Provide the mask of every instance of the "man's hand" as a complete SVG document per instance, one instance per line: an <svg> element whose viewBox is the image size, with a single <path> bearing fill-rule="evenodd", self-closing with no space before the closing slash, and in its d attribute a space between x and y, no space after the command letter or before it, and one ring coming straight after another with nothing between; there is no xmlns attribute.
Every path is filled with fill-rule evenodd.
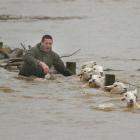
<svg viewBox="0 0 140 140"><path fill-rule="evenodd" d="M50 71L49 70L48 64L47 66L44 62L40 61L39 64L42 68L45 74L46 74Z"/></svg>

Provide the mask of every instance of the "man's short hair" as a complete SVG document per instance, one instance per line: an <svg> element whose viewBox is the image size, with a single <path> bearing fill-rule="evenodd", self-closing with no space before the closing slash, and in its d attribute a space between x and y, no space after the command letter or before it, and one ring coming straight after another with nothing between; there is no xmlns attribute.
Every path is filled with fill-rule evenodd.
<svg viewBox="0 0 140 140"><path fill-rule="evenodd" d="M41 42L44 42L45 39L49 39L53 40L52 36L50 35L44 35L41 40Z"/></svg>

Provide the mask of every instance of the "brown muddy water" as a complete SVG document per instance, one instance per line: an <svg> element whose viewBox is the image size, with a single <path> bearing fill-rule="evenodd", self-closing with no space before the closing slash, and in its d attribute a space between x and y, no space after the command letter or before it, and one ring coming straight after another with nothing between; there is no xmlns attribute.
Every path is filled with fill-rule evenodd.
<svg viewBox="0 0 140 140"><path fill-rule="evenodd" d="M107 68L122 71L106 71L106 73L115 73L118 79L129 81L131 84L140 85L140 57L139 58L140 51L139 47L140 43L140 0L54 0L26 0L22 1L18 0L0 0L0 41L3 41L7 45L14 47L20 47L20 41L27 45L29 44L33 46L40 41L41 36L45 34L51 34L54 38L54 50L58 52L61 55L68 54L80 48L82 50L76 55L62 60L67 61L73 61L77 62L77 74L81 64L86 61L93 60ZM95 139L100 140L114 140L131 139L140 140L140 110L127 110L125 103L120 101L118 96L106 94L99 90L88 88L81 88L82 84L77 76L65 77L56 74L56 80L50 80L42 82L22 80L17 78L17 73L7 71L1 68L0 71L0 140L57 140L91 140ZM114 104L114 108L107 110L100 110L95 107L104 103L110 103ZM130 90L136 87L129 86Z"/></svg>

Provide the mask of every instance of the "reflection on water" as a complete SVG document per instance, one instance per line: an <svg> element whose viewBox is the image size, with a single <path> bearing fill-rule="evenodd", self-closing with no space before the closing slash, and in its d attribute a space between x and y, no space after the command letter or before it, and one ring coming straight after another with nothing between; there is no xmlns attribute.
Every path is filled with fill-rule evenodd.
<svg viewBox="0 0 140 140"><path fill-rule="evenodd" d="M6 44L13 47L20 47L20 41L27 45L29 44L32 46L39 42L42 35L48 33L54 35L54 50L58 52L61 55L70 53L80 48L81 50L79 53L71 57L63 59L66 61L75 61L77 64L77 74L79 71L80 65L85 62L90 60L94 60L105 67L107 73L115 74L117 79L127 81L133 85L140 85L139 58L140 31L139 28L140 22L139 18L140 10L140 4L139 0L82 0L26 0L22 1L16 0L0 0L0 16L5 20L0 20L0 40ZM42 139L59 140L66 139L70 140L77 139L84 140L103 139L107 140L130 139L139 139L139 119L140 111L138 110L128 109L125 102L120 101L121 95L111 95L100 90L89 88L81 88L83 84L79 80L79 76L65 77L56 74L56 80L48 80L40 82L33 79L23 79L17 76L17 72L9 72L1 68L0 69L0 139L6 140L13 139L20 139L25 140L29 139L34 140ZM134 89L134 86L129 85L129 89Z"/></svg>
<svg viewBox="0 0 140 140"><path fill-rule="evenodd" d="M1 86L0 89L1 92L8 93L14 92L14 90L9 87L7 87Z"/></svg>

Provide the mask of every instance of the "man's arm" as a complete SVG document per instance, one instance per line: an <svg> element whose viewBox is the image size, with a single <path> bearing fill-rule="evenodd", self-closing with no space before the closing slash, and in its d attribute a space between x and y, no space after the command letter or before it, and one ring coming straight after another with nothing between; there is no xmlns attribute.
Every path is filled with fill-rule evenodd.
<svg viewBox="0 0 140 140"><path fill-rule="evenodd" d="M55 68L57 71L65 76L71 76L72 74L65 66L63 62L59 56L59 55L55 53L54 58L54 63L53 64Z"/></svg>
<svg viewBox="0 0 140 140"><path fill-rule="evenodd" d="M40 61L37 59L36 58L36 54L34 48L32 48L32 49L27 51L23 58L24 62L28 64L32 67L35 67L36 68L39 64Z"/></svg>
<svg viewBox="0 0 140 140"><path fill-rule="evenodd" d="M37 57L36 50L33 50L36 48L33 48L27 52L24 56L24 61L28 64L33 68L36 68L40 66L43 70L45 75L46 74L49 72L49 67L43 62L36 58Z"/></svg>

